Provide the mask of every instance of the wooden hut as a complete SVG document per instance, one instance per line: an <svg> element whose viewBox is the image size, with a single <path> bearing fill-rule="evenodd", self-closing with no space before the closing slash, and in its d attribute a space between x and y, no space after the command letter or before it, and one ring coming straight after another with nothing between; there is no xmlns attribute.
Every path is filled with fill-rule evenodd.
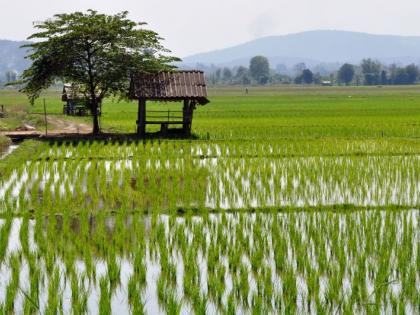
<svg viewBox="0 0 420 315"><path fill-rule="evenodd" d="M90 102L88 96L84 92L80 85L68 83L63 85L62 97L62 101L66 103L63 106L63 114L73 116L89 116L91 113L91 109ZM98 115L101 116L101 104L99 104ZM99 91L95 96L99 97Z"/></svg>
<svg viewBox="0 0 420 315"><path fill-rule="evenodd" d="M84 116L89 115L89 109L88 105L84 96L80 91L77 85L73 84L64 84L63 88L62 97L62 101L66 103L63 106L63 114L73 116Z"/></svg>
<svg viewBox="0 0 420 315"><path fill-rule="evenodd" d="M129 95L130 99L138 100L138 106L137 133L140 135L144 135L146 131L146 125L151 124L159 124L161 127L161 133L166 134L170 125L181 125L184 135L189 135L191 131L193 112L197 105L204 105L209 103L207 96L207 90L203 71L190 70L192 71L166 71L155 73L141 73L133 75L131 81ZM146 113L146 103L148 100L152 101L175 102L183 102L183 107L182 111L149 111L149 114Z"/></svg>

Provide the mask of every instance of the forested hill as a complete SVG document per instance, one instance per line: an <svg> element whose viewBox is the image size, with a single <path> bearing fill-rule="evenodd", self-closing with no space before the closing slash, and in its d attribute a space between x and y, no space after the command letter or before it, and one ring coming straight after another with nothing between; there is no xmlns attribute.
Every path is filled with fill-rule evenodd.
<svg viewBox="0 0 420 315"><path fill-rule="evenodd" d="M27 42L20 41L0 40L0 81L4 81L6 72L10 71L14 71L20 73L27 68L30 63L24 58L27 53L26 49L19 48Z"/></svg>
<svg viewBox="0 0 420 315"><path fill-rule="evenodd" d="M184 58L182 65L186 67L193 67L198 63L206 65L214 64L226 66L249 65L250 58L256 55L263 55L267 57L273 67L279 64L290 66L303 62L310 66L322 63L341 63L348 62L358 64L363 58L371 58L376 59L386 64L396 63L403 64L420 63L420 37L410 37L387 35L378 35L341 31L311 31L281 36L274 36L261 38L229 48L198 54ZM19 48L26 42L20 41L0 40L0 81L5 81L5 74L9 71L20 73L29 66L29 62L23 58L27 54L25 49Z"/></svg>
<svg viewBox="0 0 420 315"><path fill-rule="evenodd" d="M280 64L291 65L304 61L307 65L323 63L358 63L364 58L373 58L388 64L393 63L418 63L420 59L420 37L410 37L387 35L375 35L363 33L340 31L311 31L283 36L274 36L261 38L229 48L198 54L184 58L183 63L187 65L193 65L199 63L231 66L240 65L248 65L251 57L257 55L263 55L267 57L272 65Z"/></svg>

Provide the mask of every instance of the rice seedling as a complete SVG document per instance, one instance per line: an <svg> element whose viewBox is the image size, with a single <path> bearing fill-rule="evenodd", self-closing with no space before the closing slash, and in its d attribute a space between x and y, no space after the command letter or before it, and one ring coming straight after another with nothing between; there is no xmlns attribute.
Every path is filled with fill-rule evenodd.
<svg viewBox="0 0 420 315"><path fill-rule="evenodd" d="M63 312L62 311L63 306L62 303L62 295L59 290L60 286L60 271L58 268L54 268L53 273L50 277L49 279L48 294L48 299L46 308L44 311L45 314L51 315L55 314Z"/></svg>
<svg viewBox="0 0 420 315"><path fill-rule="evenodd" d="M107 278L103 277L99 280L100 294L100 296L98 309L100 314L104 314L109 315L112 313L111 306L111 293L109 281Z"/></svg>
<svg viewBox="0 0 420 315"><path fill-rule="evenodd" d="M19 275L20 263L19 259L17 255L12 255L9 259L9 263L11 270L11 276L10 281L7 286L5 291L5 295L4 304L0 306L0 310L6 315L15 313L15 301L18 293L19 283Z"/></svg>

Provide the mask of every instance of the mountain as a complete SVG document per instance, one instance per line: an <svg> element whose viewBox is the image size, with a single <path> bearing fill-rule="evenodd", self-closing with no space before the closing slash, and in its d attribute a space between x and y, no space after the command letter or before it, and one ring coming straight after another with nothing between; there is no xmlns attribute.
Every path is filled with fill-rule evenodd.
<svg viewBox="0 0 420 315"><path fill-rule="evenodd" d="M4 81L5 77L5 73L8 71L14 71L20 73L30 65L30 62L23 58L27 55L27 50L20 47L28 42L18 41L0 40L0 81Z"/></svg>
<svg viewBox="0 0 420 315"><path fill-rule="evenodd" d="M420 37L408 36L380 35L342 31L311 31L281 36L271 36L258 39L232 47L189 56L184 58L181 67L188 68L203 67L209 66L213 64L219 66L234 66L243 65L248 66L250 58L256 55L262 55L267 56L273 69L280 64L290 67L298 63L303 62L311 68L322 63L324 68L336 69L337 65L346 62L358 64L364 58L373 58L388 64L392 63L405 64L420 62ZM28 51L19 47L28 42L19 41L0 40L0 81L4 81L6 72L11 70L20 73L30 65L29 61L24 58Z"/></svg>
<svg viewBox="0 0 420 315"><path fill-rule="evenodd" d="M304 62L308 65L339 63L349 62L358 63L365 58L373 58L386 63L399 63L406 64L420 62L420 37L408 36L380 35L342 31L310 31L282 36L273 36L261 38L232 47L189 56L183 59L183 66L187 67L199 64L208 65L213 64L226 66L249 65L249 59L256 55L265 55L273 68L277 64L284 64L290 66L299 62Z"/></svg>

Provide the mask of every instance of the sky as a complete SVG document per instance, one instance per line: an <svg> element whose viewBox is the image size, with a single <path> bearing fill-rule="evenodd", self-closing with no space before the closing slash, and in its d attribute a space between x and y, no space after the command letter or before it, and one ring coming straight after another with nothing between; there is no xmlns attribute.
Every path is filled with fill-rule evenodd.
<svg viewBox="0 0 420 315"><path fill-rule="evenodd" d="M192 54L225 48L264 36L281 35L313 30L337 30L356 31L377 34L409 35L420 36L420 20L418 16L420 9L420 1L416 0L240 0L92 0L72 0L68 1L56 0L0 0L0 39L24 40L33 32L33 22L42 21L58 13L78 11L94 9L102 13L112 14L126 10L130 12L131 20L147 22L149 28L159 33L165 40L163 44L179 57L184 57Z"/></svg>

